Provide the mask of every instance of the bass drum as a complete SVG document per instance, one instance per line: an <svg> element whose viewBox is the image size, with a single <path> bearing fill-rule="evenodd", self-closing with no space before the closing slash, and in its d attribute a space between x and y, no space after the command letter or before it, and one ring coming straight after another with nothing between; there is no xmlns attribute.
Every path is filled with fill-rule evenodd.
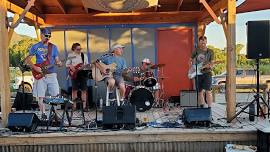
<svg viewBox="0 0 270 152"><path fill-rule="evenodd" d="M136 86L132 91L129 96L129 100L131 104L136 106L136 110L140 112L143 112L148 110L151 109L152 106L154 102L154 98L151 91L145 87L143 86Z"/></svg>

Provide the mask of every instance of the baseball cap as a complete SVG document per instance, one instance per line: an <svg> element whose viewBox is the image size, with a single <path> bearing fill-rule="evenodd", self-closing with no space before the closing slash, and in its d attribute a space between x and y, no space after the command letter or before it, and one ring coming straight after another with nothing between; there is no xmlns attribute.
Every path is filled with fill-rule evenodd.
<svg viewBox="0 0 270 152"><path fill-rule="evenodd" d="M40 28L41 34L47 35L51 35L51 30L48 28L42 28L41 30Z"/></svg>
<svg viewBox="0 0 270 152"><path fill-rule="evenodd" d="M151 63L150 59L146 58L145 58L141 61L144 63L150 64Z"/></svg>
<svg viewBox="0 0 270 152"><path fill-rule="evenodd" d="M124 48L126 47L120 44L116 44L112 46L110 52L113 52L115 49L120 48Z"/></svg>

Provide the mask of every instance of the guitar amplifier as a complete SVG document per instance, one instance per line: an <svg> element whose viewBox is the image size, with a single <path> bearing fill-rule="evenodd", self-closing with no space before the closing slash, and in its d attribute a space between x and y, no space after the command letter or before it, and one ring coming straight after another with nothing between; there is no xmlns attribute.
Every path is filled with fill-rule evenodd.
<svg viewBox="0 0 270 152"><path fill-rule="evenodd" d="M180 93L180 106L183 107L190 107L197 106L197 94L196 90L181 90Z"/></svg>

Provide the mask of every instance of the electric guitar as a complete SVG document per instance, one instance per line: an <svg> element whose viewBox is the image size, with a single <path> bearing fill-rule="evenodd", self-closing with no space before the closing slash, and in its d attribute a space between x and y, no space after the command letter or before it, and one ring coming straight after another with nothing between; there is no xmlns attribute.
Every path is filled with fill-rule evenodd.
<svg viewBox="0 0 270 152"><path fill-rule="evenodd" d="M77 64L74 68L76 69L73 71L69 68L68 67L68 72L70 76L72 79L76 79L77 77L78 72L81 70L85 69L89 69L89 71L92 65L90 64L83 65L85 64L82 63Z"/></svg>
<svg viewBox="0 0 270 152"><path fill-rule="evenodd" d="M48 60L45 61L39 64L34 64L35 66L40 67L42 72L41 73L37 71L35 71L32 67L32 74L35 79L38 80L42 78L47 74L50 72L47 70L55 65L51 64L50 64ZM65 60L61 60L61 62L64 62L69 59L76 58L74 57L70 57Z"/></svg>
<svg viewBox="0 0 270 152"><path fill-rule="evenodd" d="M93 65L91 69L92 71L92 76L94 80L99 81L103 80L105 78L114 76L113 75L113 73L116 69L116 65L117 64L113 63L109 65L107 65L101 62L98 62L100 63L96 63L98 64L105 69L106 73L107 74L103 74L98 67L95 66L97 65Z"/></svg>
<svg viewBox="0 0 270 152"><path fill-rule="evenodd" d="M207 63L209 64L201 63L197 64L197 73L196 70L196 64L192 65L188 72L188 78L191 79L195 78L197 75L201 75L203 74L202 71L204 69L211 64L219 64L225 62L223 61L215 61L212 63Z"/></svg>

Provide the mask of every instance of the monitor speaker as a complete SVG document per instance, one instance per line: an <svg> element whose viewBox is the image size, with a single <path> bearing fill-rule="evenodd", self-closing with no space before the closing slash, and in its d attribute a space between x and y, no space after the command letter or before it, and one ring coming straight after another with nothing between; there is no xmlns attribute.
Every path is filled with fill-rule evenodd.
<svg viewBox="0 0 270 152"><path fill-rule="evenodd" d="M103 107L103 128L106 129L111 129L124 126L128 129L133 129L135 128L136 120L135 106L127 105L125 106L107 106Z"/></svg>
<svg viewBox="0 0 270 152"><path fill-rule="evenodd" d="M183 120L184 124L188 127L197 126L209 126L212 118L211 112L211 108L187 108L183 110Z"/></svg>
<svg viewBox="0 0 270 152"><path fill-rule="evenodd" d="M248 21L247 24L247 58L250 59L261 59L270 58L270 20L267 20L263 21Z"/></svg>
<svg viewBox="0 0 270 152"><path fill-rule="evenodd" d="M8 123L7 127L12 131L17 132L31 132L35 131L40 121L36 114L34 113L10 113L8 117Z"/></svg>

